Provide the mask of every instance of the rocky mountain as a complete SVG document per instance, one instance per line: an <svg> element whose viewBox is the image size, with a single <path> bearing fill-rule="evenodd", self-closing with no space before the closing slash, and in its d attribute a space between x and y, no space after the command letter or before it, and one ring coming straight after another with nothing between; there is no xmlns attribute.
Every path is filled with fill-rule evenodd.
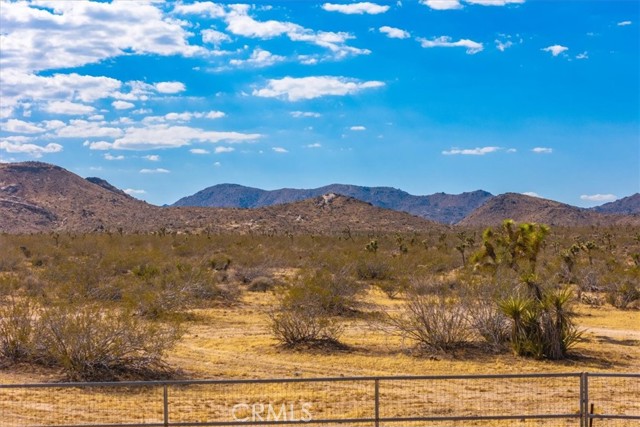
<svg viewBox="0 0 640 427"><path fill-rule="evenodd" d="M490 199L457 224L462 226L473 227L480 226L497 225L507 218L513 219L517 222L531 222L542 223L554 226L578 226L622 224L627 225L640 225L640 216L607 215L554 201L515 193L506 193Z"/></svg>
<svg viewBox="0 0 640 427"><path fill-rule="evenodd" d="M640 214L640 193L636 193L630 196L592 208L591 209L597 212L609 214L622 214L627 215L636 214Z"/></svg>
<svg viewBox="0 0 640 427"><path fill-rule="evenodd" d="M219 184L205 189L177 201L172 206L224 207L253 208L283 204L299 201L331 193L347 196L369 203L375 206L405 212L438 222L448 224L452 224L461 220L468 214L493 196L489 193L481 190L454 195L441 193L425 196L415 196L401 190L389 187L366 187L350 185L335 184L313 189L292 189L288 188L270 191L233 184Z"/></svg>
<svg viewBox="0 0 640 427"><path fill-rule="evenodd" d="M130 197L107 182L98 178L84 179L60 167L38 162L0 164L0 232L19 233L62 231L81 232L103 231L146 232L158 231L221 232L260 233L341 233L347 229L356 232L386 231L395 232L424 231L444 227L430 221L405 213L379 208L355 199L333 194L324 195L298 202L254 209L220 208L162 207L154 206Z"/></svg>

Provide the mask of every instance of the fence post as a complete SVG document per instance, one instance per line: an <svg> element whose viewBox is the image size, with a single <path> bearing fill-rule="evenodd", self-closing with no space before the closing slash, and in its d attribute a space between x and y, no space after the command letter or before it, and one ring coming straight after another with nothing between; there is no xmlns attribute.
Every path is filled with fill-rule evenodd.
<svg viewBox="0 0 640 427"><path fill-rule="evenodd" d="M379 380L380 379L376 378L374 384L374 399L375 421L375 427L379 427L379 420L380 416L379 411L380 407L379 396Z"/></svg>
<svg viewBox="0 0 640 427"><path fill-rule="evenodd" d="M589 408L588 385L588 373L582 372L580 378L580 409L581 427L588 427L590 418L589 413Z"/></svg>
<svg viewBox="0 0 640 427"><path fill-rule="evenodd" d="M165 383L163 386L163 422L165 427L169 427L169 421L168 400L168 385Z"/></svg>

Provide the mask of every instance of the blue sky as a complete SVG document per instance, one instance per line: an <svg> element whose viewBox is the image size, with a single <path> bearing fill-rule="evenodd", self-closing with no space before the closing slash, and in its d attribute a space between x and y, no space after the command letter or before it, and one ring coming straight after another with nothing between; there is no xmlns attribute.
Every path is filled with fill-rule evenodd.
<svg viewBox="0 0 640 427"><path fill-rule="evenodd" d="M514 192L533 194L580 206L593 206L640 191L640 1L449 0L353 1L257 1L252 3L133 1L108 2L62 1L0 1L0 162L38 160L58 164L82 176L98 176L150 203L165 204L214 184L228 182L267 189L316 187L333 183L397 187L414 194L453 193L483 189L493 193Z"/></svg>

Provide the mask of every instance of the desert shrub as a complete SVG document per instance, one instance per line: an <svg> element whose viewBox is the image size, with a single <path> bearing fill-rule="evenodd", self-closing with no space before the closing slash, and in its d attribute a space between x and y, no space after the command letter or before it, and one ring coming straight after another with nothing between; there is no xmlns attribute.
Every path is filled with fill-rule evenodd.
<svg viewBox="0 0 640 427"><path fill-rule="evenodd" d="M271 313L270 317L271 331L278 342L287 347L295 347L303 345L338 345L340 335L342 330L337 321L329 316L322 310L317 307L300 307L296 308L288 307L280 307L280 309Z"/></svg>
<svg viewBox="0 0 640 427"><path fill-rule="evenodd" d="M581 338L581 333L575 326L572 319L575 315L571 310L574 295L568 288L560 290L545 290L541 299L531 296L513 295L499 302L499 306L503 313L511 319L511 345L516 355L555 360L566 358L569 349Z"/></svg>
<svg viewBox="0 0 640 427"><path fill-rule="evenodd" d="M358 296L363 292L364 287L352 279L348 271L343 271L333 274L325 270L321 270L303 277L285 292L282 302L284 307L297 307L316 308L330 315L347 315L356 312L359 306Z"/></svg>
<svg viewBox="0 0 640 427"><path fill-rule="evenodd" d="M209 265L211 269L219 271L226 271L231 264L232 260L228 255L221 253L212 256L209 260Z"/></svg>
<svg viewBox="0 0 640 427"><path fill-rule="evenodd" d="M52 365L62 367L69 380L92 381L110 380L133 377L148 378L167 371L168 367L162 360L165 351L172 347L180 337L180 330L174 325L163 325L144 321L127 310L107 310L95 305L79 306L54 306L43 311L39 324L38 337L42 360Z"/></svg>
<svg viewBox="0 0 640 427"><path fill-rule="evenodd" d="M34 353L34 335L36 327L35 307L28 299L18 300L11 298L4 305L0 306L0 358L12 362L26 361L33 357Z"/></svg>
<svg viewBox="0 0 640 427"><path fill-rule="evenodd" d="M430 351L441 351L448 352L463 346L468 343L471 337L469 326L469 320L466 308L461 304L453 300L442 297L436 298L416 293L412 293L403 306L399 316L388 316L388 321L396 333L400 334L404 338L413 341L422 349Z"/></svg>
<svg viewBox="0 0 640 427"><path fill-rule="evenodd" d="M271 277L260 276L253 279L249 284L247 289L252 292L265 292L271 289L275 286L275 281Z"/></svg>
<svg viewBox="0 0 640 427"><path fill-rule="evenodd" d="M390 298L393 299L399 296L403 292L407 289L407 285L406 281L402 280L389 280L385 281L377 282L376 286L384 293Z"/></svg>
<svg viewBox="0 0 640 427"><path fill-rule="evenodd" d="M376 259L361 260L356 266L356 277L360 280L387 280L392 278L392 274L390 266L386 263L376 258Z"/></svg>
<svg viewBox="0 0 640 427"><path fill-rule="evenodd" d="M635 284L630 281L624 281L610 287L606 297L607 302L617 308L624 309L628 307L632 302L640 299L640 288Z"/></svg>
<svg viewBox="0 0 640 427"><path fill-rule="evenodd" d="M509 341L510 334L509 321L505 314L501 311L494 301L490 300L479 300L477 301L468 303L468 310L470 326L477 335L482 338L489 348L494 351L501 351Z"/></svg>

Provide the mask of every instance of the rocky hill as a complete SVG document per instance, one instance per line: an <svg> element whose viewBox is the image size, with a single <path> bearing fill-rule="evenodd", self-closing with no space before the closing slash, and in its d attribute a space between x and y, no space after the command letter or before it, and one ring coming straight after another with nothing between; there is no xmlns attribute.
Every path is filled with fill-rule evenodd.
<svg viewBox="0 0 640 427"><path fill-rule="evenodd" d="M84 179L60 167L38 162L0 164L0 232L19 233L61 231L82 232L102 231L123 232L181 231L198 232L205 230L212 232L273 233L341 233L345 230L369 232L374 231L424 231L442 226L418 217L404 213L376 207L352 198L330 194L298 202L255 209L163 207L154 206L130 197L107 182L98 178Z"/></svg>
<svg viewBox="0 0 640 427"><path fill-rule="evenodd" d="M219 207L254 208L290 203L316 197L330 193L343 195L363 201L379 207L405 212L435 221L447 224L452 224L461 220L468 214L493 196L489 193L481 190L454 195L441 193L425 196L415 196L401 190L389 187L366 187L350 185L335 184L313 189L292 189L288 188L270 191L233 184L219 184L205 189L177 201L171 206Z"/></svg>
<svg viewBox="0 0 640 427"><path fill-rule="evenodd" d="M623 214L625 215L640 214L640 193L637 193L630 196L592 208L591 209L597 212L609 214Z"/></svg>
<svg viewBox="0 0 640 427"><path fill-rule="evenodd" d="M634 225L640 225L640 217L635 216L607 215L550 200L513 193L506 193L492 198L461 221L458 225L471 227L493 225L497 225L507 218L513 219L517 222L531 222L542 223L554 226L579 226L625 224Z"/></svg>

